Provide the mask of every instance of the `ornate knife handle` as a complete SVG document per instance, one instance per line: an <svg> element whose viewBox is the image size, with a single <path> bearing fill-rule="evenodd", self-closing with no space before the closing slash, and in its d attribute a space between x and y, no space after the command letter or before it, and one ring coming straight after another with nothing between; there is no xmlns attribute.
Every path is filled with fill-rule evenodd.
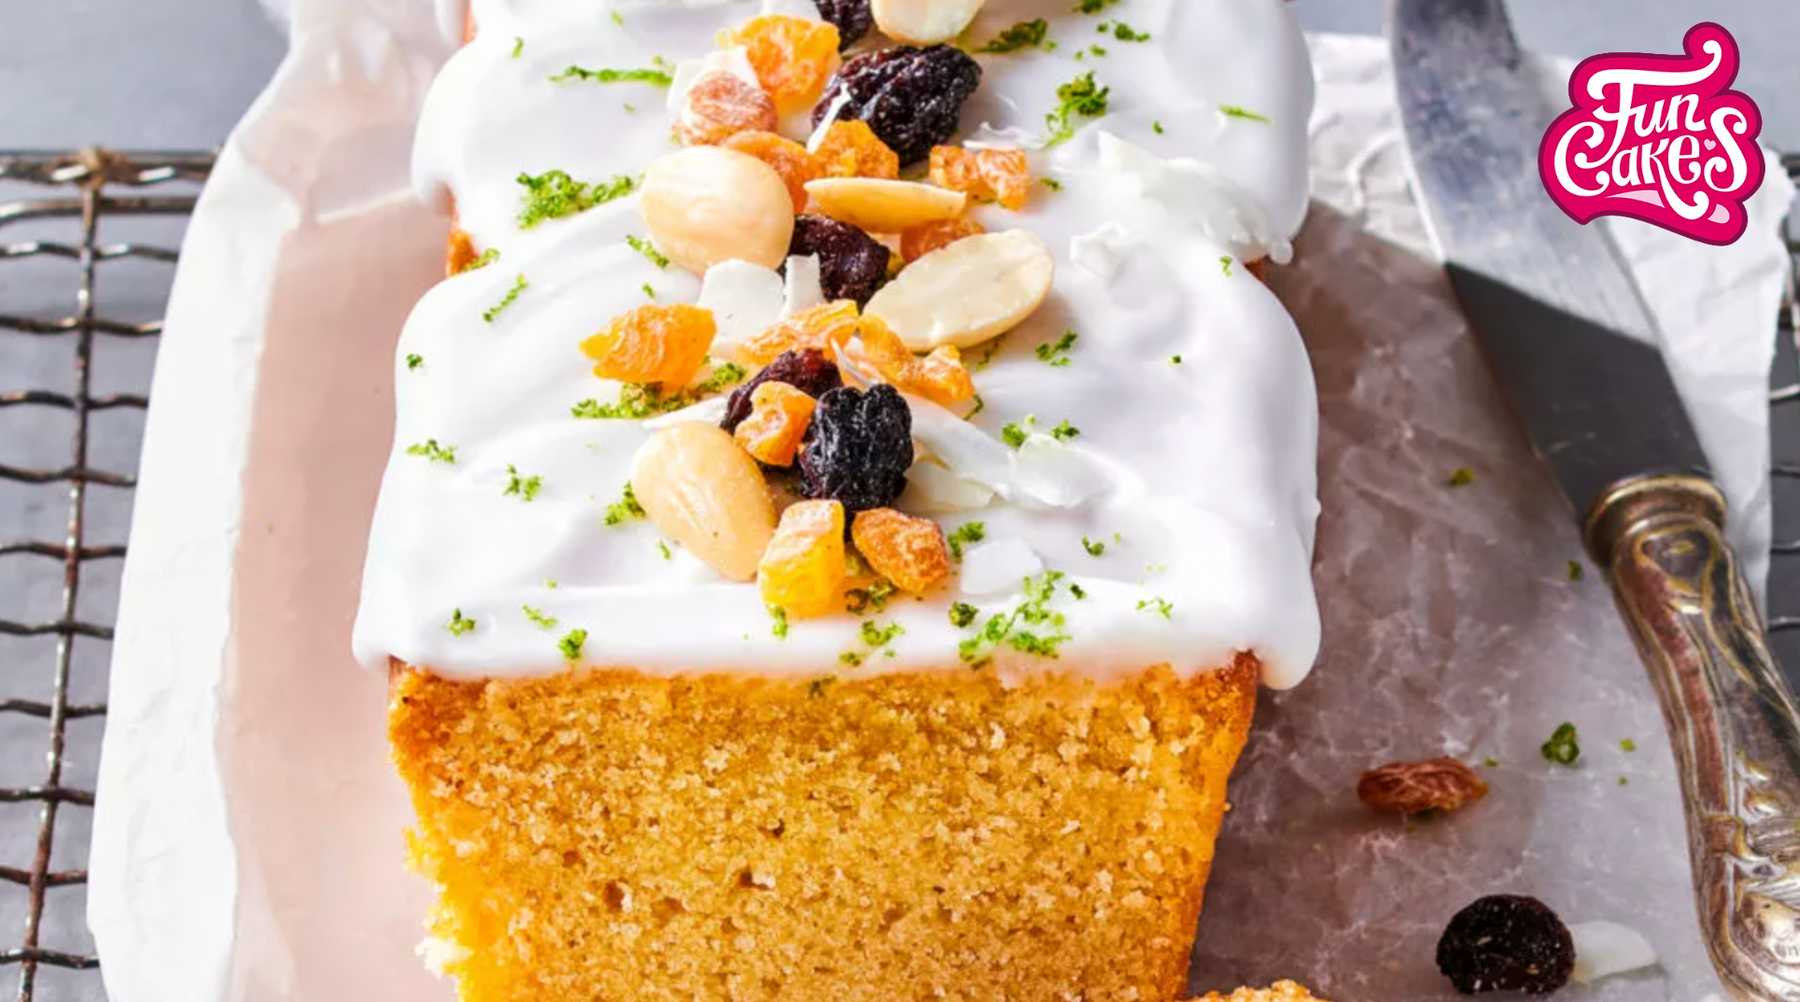
<svg viewBox="0 0 1800 1002"><path fill-rule="evenodd" d="M1673 743L1686 809L1688 840L1699 915L1709 950L1727 989L1741 1002L1800 1002L1800 707L1772 658L1760 618L1733 552L1723 538L1725 499L1710 481L1693 476L1653 476L1618 484L1597 502L1587 524L1587 546L1610 574L1615 595L1655 686Z"/></svg>

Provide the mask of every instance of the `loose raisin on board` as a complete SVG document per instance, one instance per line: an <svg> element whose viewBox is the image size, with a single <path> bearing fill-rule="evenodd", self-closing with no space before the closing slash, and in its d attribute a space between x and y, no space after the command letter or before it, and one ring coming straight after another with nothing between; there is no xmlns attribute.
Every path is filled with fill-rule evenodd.
<svg viewBox="0 0 1800 1002"><path fill-rule="evenodd" d="M1458 991L1465 994L1495 991L1518 991L1528 994L1549 994L1563 987L1572 975L1575 949L1569 930L1550 908L1533 897L1514 895L1490 895L1476 901L1454 915L1437 946L1437 965Z"/></svg>
<svg viewBox="0 0 1800 1002"><path fill-rule="evenodd" d="M823 216L807 214L796 217L788 256L818 256L820 263L821 286L827 300L854 300L861 309L887 281L890 252L888 248L856 227Z"/></svg>
<svg viewBox="0 0 1800 1002"><path fill-rule="evenodd" d="M784 353L731 393L728 400L727 411L720 427L731 433L752 413L754 392L758 386L768 382L786 383L816 399L843 385L840 373L836 365L816 348Z"/></svg>
<svg viewBox="0 0 1800 1002"><path fill-rule="evenodd" d="M833 499L842 502L849 513L891 506L906 486L906 472L914 462L910 409L897 390L887 384L877 384L865 392L848 386L833 390L821 397L799 458L802 495L812 499Z"/></svg>
<svg viewBox="0 0 1800 1002"><path fill-rule="evenodd" d="M1489 791L1488 784L1457 759L1441 757L1420 762L1394 763L1366 772L1361 776L1357 789L1358 797L1372 808L1406 814L1414 814L1434 810L1453 811L1483 798Z"/></svg>
<svg viewBox="0 0 1800 1002"><path fill-rule="evenodd" d="M977 90L982 72L978 62L949 44L923 48L899 46L854 57L843 64L827 85L814 113L814 126L822 123L841 95L847 98L836 117L859 119L868 123L877 136L897 153L903 165L927 158L933 146L947 143L957 131L962 105Z"/></svg>
<svg viewBox="0 0 1800 1002"><path fill-rule="evenodd" d="M840 51L845 51L867 34L874 24L870 0L815 0L821 17L838 29L840 37Z"/></svg>

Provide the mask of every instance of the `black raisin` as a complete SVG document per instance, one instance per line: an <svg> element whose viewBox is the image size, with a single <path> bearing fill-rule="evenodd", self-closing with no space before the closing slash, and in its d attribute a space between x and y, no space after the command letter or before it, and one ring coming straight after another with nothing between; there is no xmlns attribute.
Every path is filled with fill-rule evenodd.
<svg viewBox="0 0 1800 1002"><path fill-rule="evenodd" d="M842 502L848 514L890 506L906 487L906 472L914 462L910 409L894 387L878 383L865 392L851 387L836 388L821 397L800 451L801 493L809 499L834 499Z"/></svg>
<svg viewBox="0 0 1800 1002"><path fill-rule="evenodd" d="M840 34L840 51L846 50L867 34L874 24L870 0L814 0L822 18L836 27Z"/></svg>
<svg viewBox="0 0 1800 1002"><path fill-rule="evenodd" d="M721 427L731 433L753 412L752 396L756 388L767 381L785 383L815 398L843 385L839 369L823 352L815 349L785 352L731 393Z"/></svg>
<svg viewBox="0 0 1800 1002"><path fill-rule="evenodd" d="M1491 895L1475 901L1454 916L1437 944L1437 964L1459 992L1469 994L1492 991L1519 991L1528 994L1549 994L1565 986L1574 966L1574 947L1570 931L1550 908L1533 897L1513 895Z"/></svg>
<svg viewBox="0 0 1800 1002"><path fill-rule="evenodd" d="M814 114L814 125L820 124L842 94L848 98L836 117L860 119L907 164L925 159L933 146L948 143L958 128L962 105L977 89L982 73L980 65L964 52L945 44L924 48L899 46L857 56L845 62L831 79Z"/></svg>
<svg viewBox="0 0 1800 1002"><path fill-rule="evenodd" d="M865 306L887 280L891 252L886 246L854 226L819 215L801 215L796 218L788 256L815 256L819 257L822 289L828 300L854 300L859 308Z"/></svg>

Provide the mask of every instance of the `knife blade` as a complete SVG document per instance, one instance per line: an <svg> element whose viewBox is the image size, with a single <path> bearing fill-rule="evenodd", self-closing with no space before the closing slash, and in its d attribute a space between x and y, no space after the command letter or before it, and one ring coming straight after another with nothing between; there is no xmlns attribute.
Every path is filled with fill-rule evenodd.
<svg viewBox="0 0 1800 1002"><path fill-rule="evenodd" d="M1539 181L1536 150L1555 116L1545 87L1517 43L1501 0L1390 0L1388 31L1416 192L1455 293L1508 401L1583 527L1585 545L1603 568L1656 691L1671 735L1684 802L1696 900L1706 945L1725 986L1740 1002L1800 1002L1800 708L1769 651L1760 615L1724 534L1726 500L1707 474L1706 458L1661 352L1655 324L1613 244L1600 227L1580 225L1556 208Z"/></svg>

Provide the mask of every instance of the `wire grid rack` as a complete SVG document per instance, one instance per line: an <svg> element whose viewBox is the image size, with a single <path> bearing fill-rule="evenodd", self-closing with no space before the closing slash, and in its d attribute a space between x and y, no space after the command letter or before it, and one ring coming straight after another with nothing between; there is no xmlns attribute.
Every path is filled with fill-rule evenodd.
<svg viewBox="0 0 1800 1002"><path fill-rule="evenodd" d="M97 757L99 726L77 736L71 730L82 720L104 721L104 698L80 699L76 676L80 644L110 645L116 596L116 566L125 554L124 541L95 543L89 515L98 489L127 492L112 521L122 527L135 474L95 463L96 424L109 411L143 412L149 403L145 392L97 392L94 366L120 342L152 342L161 331L160 318L124 320L97 307L99 265L119 261L151 262L166 269L156 278L167 288L166 266L177 260L173 242L101 242L103 222L132 217L185 217L195 207L194 187L209 175L212 153L117 153L94 149L65 154L0 154L0 184L24 185L30 197L0 203L0 265L48 259L73 264L73 280L64 272L52 292L72 289L72 309L47 316L11 312L20 290L0 280L0 348L9 337L69 341L70 378L59 388L0 389L0 483L52 488L61 494L61 541L8 537L7 505L33 503L0 493L0 568L19 561L53 565L60 573L60 591L43 617L25 616L0 603L0 638L46 639L49 647L0 649L0 721L20 719L43 723L42 770L14 786L18 770L0 762L0 804L30 808L21 867L0 856L0 889L24 893L0 897L0 977L15 971L17 1002L103 998L81 900L51 894L85 884L86 820L71 826L69 810L92 808L94 792L69 774L76 747ZM1795 332L1800 316L1794 290L1800 283L1800 236L1790 227L1788 245L1795 262L1782 319L1782 343L1771 400L1777 417L1777 499L1787 535L1778 540L1770 625L1787 665L1800 666L1800 517L1800 420L1800 377L1796 377ZM4 418L17 411L51 411L66 416L67 449L48 465L8 465L13 424ZM102 589L102 602L83 602L83 579L112 564L114 590ZM3 241L31 222L54 224L71 239L28 239ZM108 647L89 660L100 674L84 688L103 695ZM65 835L73 826L78 865L66 867ZM0 573L0 602L11 602L11 578ZM12 697L32 681L42 684L43 695ZM0 351L0 387L15 379ZM1800 155L1783 160L1790 175L1800 179ZM139 382L148 382L148 358L137 366ZM13 928L20 928L18 946L6 949ZM135 468L135 442L130 450L122 465ZM0 727L0 742L20 746ZM0 852L8 847L0 817Z"/></svg>

